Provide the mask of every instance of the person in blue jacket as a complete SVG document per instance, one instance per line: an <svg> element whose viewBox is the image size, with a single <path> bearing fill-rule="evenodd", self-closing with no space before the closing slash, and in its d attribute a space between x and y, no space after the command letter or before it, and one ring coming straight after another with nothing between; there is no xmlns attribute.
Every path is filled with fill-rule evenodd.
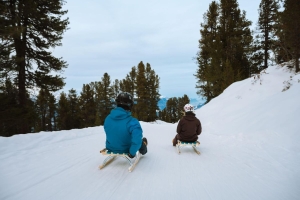
<svg viewBox="0 0 300 200"><path fill-rule="evenodd" d="M143 131L139 122L137 119L131 116L131 110L134 103L133 96L126 92L122 92L117 96L116 100L117 107L111 110L110 114L106 118L104 122L104 128L106 135L106 150L116 153L127 153L130 158L134 158L138 150L142 155L147 154L147 145L148 143L146 137L143 138Z"/></svg>

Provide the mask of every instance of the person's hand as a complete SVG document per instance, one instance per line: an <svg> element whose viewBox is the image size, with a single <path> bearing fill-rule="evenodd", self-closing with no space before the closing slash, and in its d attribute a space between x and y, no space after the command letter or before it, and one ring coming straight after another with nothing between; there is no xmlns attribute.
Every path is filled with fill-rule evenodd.
<svg viewBox="0 0 300 200"><path fill-rule="evenodd" d="M128 152L128 157L132 159L133 157L134 159L135 155L134 156L129 153Z"/></svg>

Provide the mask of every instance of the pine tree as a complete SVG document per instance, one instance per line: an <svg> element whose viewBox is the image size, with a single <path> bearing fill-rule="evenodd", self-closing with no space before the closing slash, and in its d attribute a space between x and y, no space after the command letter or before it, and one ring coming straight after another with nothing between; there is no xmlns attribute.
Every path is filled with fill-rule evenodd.
<svg viewBox="0 0 300 200"><path fill-rule="evenodd" d="M185 105L189 103L190 101L189 97L185 94L183 97L178 97L180 98L174 97L170 98L167 100L166 107L159 113L160 115L160 119L167 122L174 123L178 122L178 120L180 120L184 114L184 109L183 111L184 105Z"/></svg>
<svg viewBox="0 0 300 200"><path fill-rule="evenodd" d="M57 129L60 130L70 130L69 121L68 113L70 112L69 104L68 101L67 96L63 91L60 95L59 102L58 100L57 117Z"/></svg>
<svg viewBox="0 0 300 200"><path fill-rule="evenodd" d="M51 48L61 45L60 41L61 41L63 33L65 32L69 23L68 18L62 19L62 16L68 12L62 10L63 1L59 0L45 1L47 0L29 0L25 1L21 0L11 0L9 1L1 1L0 6L1 10L0 15L1 25L0 38L7 48L11 48L15 54L13 59L14 65L8 65L2 66L15 75L15 81L18 85L18 103L24 118L21 122L21 127L18 133L25 133L30 132L29 122L27 117L30 115L28 96L27 89L33 86L51 91L56 91L62 88L64 84L63 79L58 75L54 75L53 72L59 72L68 65L60 58L53 57Z"/></svg>
<svg viewBox="0 0 300 200"><path fill-rule="evenodd" d="M183 97L179 97L178 100L178 105L177 109L178 113L178 121L184 114L184 109L183 109L186 104L190 103L190 99L189 98L185 93Z"/></svg>
<svg viewBox="0 0 300 200"><path fill-rule="evenodd" d="M262 56L263 54L263 64L260 68L260 70L268 67L268 61L270 57L270 50L274 48L275 41L274 36L275 38L275 26L278 16L279 3L275 0L262 0L259 7L259 14L258 27L260 31L260 34L258 38L260 39L260 47L263 51Z"/></svg>
<svg viewBox="0 0 300 200"><path fill-rule="evenodd" d="M48 126L47 129L49 131L54 131L58 130L56 128L56 115L57 109L56 100L53 94L51 92L48 100L48 104L49 110L48 109L47 119L46 117Z"/></svg>
<svg viewBox="0 0 300 200"><path fill-rule="evenodd" d="M109 113L113 106L113 92L111 84L110 76L106 73L104 73L104 74L101 81L103 86L103 94L100 101L101 103L101 107L102 115L106 117Z"/></svg>
<svg viewBox="0 0 300 200"><path fill-rule="evenodd" d="M149 97L147 100L148 104L148 106L144 109L148 111L147 112L148 116L146 121L148 122L155 121L157 118L157 112L158 108L157 104L159 100L160 95L158 90L159 88L159 79L158 75L155 74L155 72L151 67L149 63L146 64L145 74L146 78L147 86L145 89L148 91Z"/></svg>
<svg viewBox="0 0 300 200"><path fill-rule="evenodd" d="M0 67L0 85L3 87L7 83L5 83L7 79L12 82L14 77L10 77L11 71L16 70L16 66L14 61L13 52L13 47L11 42L9 39L9 33L7 29L8 29L9 22L5 16L5 14L8 10L7 9L6 2L2 1L0 3Z"/></svg>
<svg viewBox="0 0 300 200"><path fill-rule="evenodd" d="M134 116L138 118L139 120L148 122L153 121L157 118L157 112L158 108L157 103L158 103L160 94L159 93L159 79L158 75L156 75L154 70L152 69L150 64L148 62L145 67L144 63L141 61L138 65L137 70L135 84L134 86L135 90L134 94L136 94L135 98L137 103L133 108L132 112Z"/></svg>
<svg viewBox="0 0 300 200"><path fill-rule="evenodd" d="M48 108L47 95L49 95L49 91L42 89L41 91L40 89L38 96L37 95L36 107L39 118L36 129L35 131L37 132L42 131L46 131L46 115L48 111Z"/></svg>
<svg viewBox="0 0 300 200"><path fill-rule="evenodd" d="M96 105L94 95L94 90L92 89L90 84L83 84L83 88L79 98L80 119L80 121L81 128L89 127L93 127L95 125L96 117Z"/></svg>
<svg viewBox="0 0 300 200"><path fill-rule="evenodd" d="M120 81L118 79L114 79L116 80L112 83L112 95L113 99L116 99L121 90L120 87Z"/></svg>
<svg viewBox="0 0 300 200"><path fill-rule="evenodd" d="M114 99L114 95L113 90L111 85L110 76L106 73L104 73L101 82L96 82L95 85L95 94L96 110L96 114L95 125L103 125L105 119L110 112L110 111L113 107Z"/></svg>
<svg viewBox="0 0 300 200"><path fill-rule="evenodd" d="M150 97L150 96L147 90L147 82L145 74L145 66L142 61L138 64L137 68L136 85L136 93L137 103L134 107L135 111L134 109L133 115L142 121L147 121L148 116L147 118L148 113L147 112L148 100Z"/></svg>
<svg viewBox="0 0 300 200"><path fill-rule="evenodd" d="M35 107L38 117L37 122L35 128L35 132L46 131L51 131L56 130L55 120L56 120L55 114L56 112L56 101L54 96L50 92L45 89L41 89L43 90L40 90L35 103Z"/></svg>
<svg viewBox="0 0 300 200"><path fill-rule="evenodd" d="M95 106L96 114L95 121L95 125L98 126L102 124L103 124L104 118L104 116L101 116L101 99L104 92L103 93L104 88L101 81L96 81L91 83L93 89L95 93Z"/></svg>
<svg viewBox="0 0 300 200"><path fill-rule="evenodd" d="M170 111L171 116L170 117L171 121L169 121L173 123L177 122L180 117L179 113L180 111L178 109L178 98L174 97L173 96L171 103L173 104L169 105L170 107L170 109L171 113Z"/></svg>
<svg viewBox="0 0 300 200"><path fill-rule="evenodd" d="M124 92L128 92L129 93L133 96L135 96L136 86L136 84L137 70L135 66L133 66L129 74L126 75L125 79L121 80L120 83L120 91Z"/></svg>
<svg viewBox="0 0 300 200"><path fill-rule="evenodd" d="M67 100L69 109L68 110L67 116L69 120L69 127L66 128L72 129L76 128L76 129L80 128L80 118L79 113L80 115L79 106L79 101L78 96L76 90L72 88L68 92Z"/></svg>
<svg viewBox="0 0 300 200"><path fill-rule="evenodd" d="M1 103L0 110L0 136L4 136L6 137L14 135L19 133L19 124L22 120L23 114L19 108L18 101L18 94L17 87L9 80L11 79L6 79L0 86L0 105Z"/></svg>
<svg viewBox="0 0 300 200"><path fill-rule="evenodd" d="M183 109L179 110L178 109L178 98L176 97L171 97L173 98L169 98L167 102L166 107L167 118L168 122L174 123L178 121L180 117L179 112Z"/></svg>
<svg viewBox="0 0 300 200"><path fill-rule="evenodd" d="M288 62L288 61L292 60L292 57L291 48L290 48L286 38L287 38L287 33L288 32L284 31L285 26L283 18L284 18L283 11L279 11L278 9L277 15L277 19L275 20L274 27L274 32L276 39L277 40L274 40L273 48L272 50L274 54L275 62L278 63ZM282 0L279 0L278 5L279 3L281 8L281 6Z"/></svg>
<svg viewBox="0 0 300 200"><path fill-rule="evenodd" d="M252 42L252 37L249 27L252 23L245 18L246 13L239 10L237 0L221 0L220 5L214 1L210 4L208 12L204 14L204 23L200 26L204 29L200 30L201 38L199 41L199 46L200 50L197 55L198 69L196 74L197 82L196 88L200 89L196 92L206 98L206 102L217 96L232 83L247 78L251 76L251 63L249 59L251 52L250 46Z"/></svg>
<svg viewBox="0 0 300 200"><path fill-rule="evenodd" d="M261 40L261 36L257 34L254 37L254 38L251 45L251 51L253 52L249 60L251 64L250 63L251 67L250 72L251 75L259 73L264 67L263 68L264 58L264 53L262 47ZM274 43L274 48L275 46L275 41ZM272 49L273 51L275 50L273 49Z"/></svg>
<svg viewBox="0 0 300 200"><path fill-rule="evenodd" d="M236 0L222 0L220 5L221 9L220 16L220 35L222 46L222 54L221 52L222 60L222 66L224 71L225 64L230 66L233 70L234 81L238 81L250 77L250 63L248 59L250 46L252 41L252 37L249 26L252 25L250 21L246 20L246 15L245 11L241 12L239 8ZM230 85L225 85L225 88L221 88L223 90Z"/></svg>
<svg viewBox="0 0 300 200"><path fill-rule="evenodd" d="M283 16L283 12L278 12L278 18L275 25L275 34L278 39L278 40L275 41L273 50L275 58L276 63L282 63L287 62L291 60L293 56L292 57L291 49L288 44L286 39L287 35L288 34L284 31Z"/></svg>
<svg viewBox="0 0 300 200"><path fill-rule="evenodd" d="M79 98L78 98L76 90L72 88L68 91L68 95L64 92L61 93L60 96L58 103L57 110L55 113L57 113L57 117L56 118L54 114L53 121L54 126L55 130L68 130L76 128L81 128L80 114L79 105Z"/></svg>
<svg viewBox="0 0 300 200"><path fill-rule="evenodd" d="M295 60L295 66L296 72L300 71L299 65L300 51L300 4L299 0L285 0L284 5L283 18L282 16L283 22L283 31L285 34L285 41L289 48L294 60Z"/></svg>
<svg viewBox="0 0 300 200"><path fill-rule="evenodd" d="M221 58L220 54L221 52L221 48L220 37L218 31L219 6L219 4L214 1L209 5L209 9L204 15L204 23L201 23L202 30L200 30L201 38L199 41L199 52L197 53L197 57L198 69L195 75L198 81L197 82L196 88L198 88L197 94L201 95L201 96L205 97L207 102L213 98L220 94L221 86L220 88L221 79L220 75L222 71L221 70Z"/></svg>

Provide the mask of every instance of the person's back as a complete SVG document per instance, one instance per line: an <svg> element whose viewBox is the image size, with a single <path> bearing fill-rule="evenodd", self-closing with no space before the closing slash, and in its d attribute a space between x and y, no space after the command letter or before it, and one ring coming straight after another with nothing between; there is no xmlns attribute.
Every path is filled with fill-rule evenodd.
<svg viewBox="0 0 300 200"><path fill-rule="evenodd" d="M136 152L140 147L142 142L142 129L139 123L136 119L132 117L130 112L125 110L121 107L117 107L112 110L105 120L104 127L106 134L106 146L107 150L112 151L116 153L129 153L134 156Z"/></svg>
<svg viewBox="0 0 300 200"><path fill-rule="evenodd" d="M184 107L185 112L185 116L182 117L178 123L177 128L177 134L173 140L173 146L176 146L178 140L185 142L193 142L197 141L199 135L201 134L202 130L201 124L199 119L195 117L193 106L189 104L186 104Z"/></svg>
<svg viewBox="0 0 300 200"><path fill-rule="evenodd" d="M104 124L104 128L106 135L106 150L116 153L127 153L131 158L135 156L137 151L139 150L141 154L145 154L147 151L147 142L146 138L143 138L143 132L141 126L139 122L136 118L132 117L130 111L133 105L133 100L132 96L128 93L120 93L116 99L117 107L113 109L110 113L106 118Z"/></svg>

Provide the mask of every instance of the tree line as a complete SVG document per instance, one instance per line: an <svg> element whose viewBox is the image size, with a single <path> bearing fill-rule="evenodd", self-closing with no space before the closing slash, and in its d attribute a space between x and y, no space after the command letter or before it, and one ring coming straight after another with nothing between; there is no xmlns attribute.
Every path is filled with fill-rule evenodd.
<svg viewBox="0 0 300 200"><path fill-rule="evenodd" d="M67 130L71 129L102 125L106 116L115 105L114 100L120 91L131 93L135 99L135 105L132 111L132 115L142 121L154 121L158 116L159 84L159 78L148 62L145 66L142 60L137 67L133 67L123 80L116 79L113 83L106 72L100 81L84 84L80 93L73 89L61 93L58 98L53 95L65 86L64 79L60 74L68 65L62 58L57 58L52 55L51 49L61 45L62 36L69 28L69 19L63 16L69 11L61 9L66 1L56 0L47 1L43 0L30 1L14 0L2 0L0 4L0 93L0 136L10 136L16 134L44 131ZM33 89L38 89L38 95L32 94Z"/></svg>
<svg viewBox="0 0 300 200"><path fill-rule="evenodd" d="M175 123L179 121L178 120L182 118L184 114L184 111L183 106L191 102L189 98L186 94L181 97L173 97L168 99L166 103L166 107L163 110L159 111L159 116L158 116L160 120L171 123Z"/></svg>
<svg viewBox="0 0 300 200"><path fill-rule="evenodd" d="M120 91L129 92L135 97L136 104L131 113L141 121L153 121L158 118L175 123L180 117L183 104L188 103L188 96L170 98L165 109L158 112L157 103L159 99L159 78L149 64L139 63L137 67L133 67L123 80L116 80L112 83L109 75L105 73L100 81L84 84L80 93L73 89L69 90L68 93L62 92L57 100L53 93L63 89L65 84L61 72L68 67L67 62L52 55L51 49L61 45L62 36L69 29L69 19L63 16L69 11L61 9L66 1L58 0L1 0L0 6L0 135L7 136L22 133L80 128L104 124L103 120L113 106L113 100ZM199 47L196 59L198 67L195 75L197 82L196 86L198 94L209 102L213 98L217 96L232 83L249 77L268 67L270 61L280 63L293 60L296 72L299 71L300 37L300 9L299 0L262 0L259 7L258 32L250 32L251 22L246 19L246 13L240 10L237 0L221 0L219 2L213 0L204 16L204 21L201 25ZM39 88L39 93L36 98L30 93L35 88ZM283 10L279 9L281 4Z"/></svg>
<svg viewBox="0 0 300 200"><path fill-rule="evenodd" d="M110 76L105 72L100 81L96 81L87 84L83 84L82 90L79 95L75 89L70 89L67 93L62 91L57 98L48 89L40 89L36 99L29 98L30 106L30 118L29 122L30 132L65 130L103 125L106 117L115 106L115 99L120 92L129 92L134 96L135 102L132 111L132 115L142 121L155 121L157 118L157 112L158 108L157 103L159 100L159 78L148 62L145 66L142 60L137 67L133 67L123 80L116 79L112 82ZM20 121L16 120L19 110L17 106L17 89L8 79L4 88L7 92L1 93L0 99L1 103L6 103L5 107L1 109L1 113L6 115L1 117L0 130L0 135L5 136L9 136L19 133L19 125ZM15 94L10 92L15 90ZM15 110L17 112L11 112Z"/></svg>
<svg viewBox="0 0 300 200"><path fill-rule="evenodd" d="M39 88L45 91L54 92L62 89L65 84L59 73L67 67L67 63L61 58L57 58L52 55L51 49L61 45L62 34L68 29L69 19L62 17L68 12L62 9L64 1L58 0L53 0L49 1L43 0L39 0L35 1L31 0L1 0L0 3L0 89L0 129L1 135L11 135L19 133L26 133L31 132L36 119L36 114L34 108L35 103L32 99L32 95L28 92L33 88Z"/></svg>
<svg viewBox="0 0 300 200"><path fill-rule="evenodd" d="M247 20L245 11L240 11L237 0L220 0L220 2L212 1L207 11L204 15L204 21L201 25L200 33L199 48L196 59L198 66L195 76L197 80L197 93L205 98L207 102L222 93L230 84L250 77L262 70L267 68L270 62L281 63L293 60L296 72L299 72L300 40L300 4L299 0L261 0L259 7L259 15L256 32L250 32L251 21ZM281 5L283 9L280 10Z"/></svg>

